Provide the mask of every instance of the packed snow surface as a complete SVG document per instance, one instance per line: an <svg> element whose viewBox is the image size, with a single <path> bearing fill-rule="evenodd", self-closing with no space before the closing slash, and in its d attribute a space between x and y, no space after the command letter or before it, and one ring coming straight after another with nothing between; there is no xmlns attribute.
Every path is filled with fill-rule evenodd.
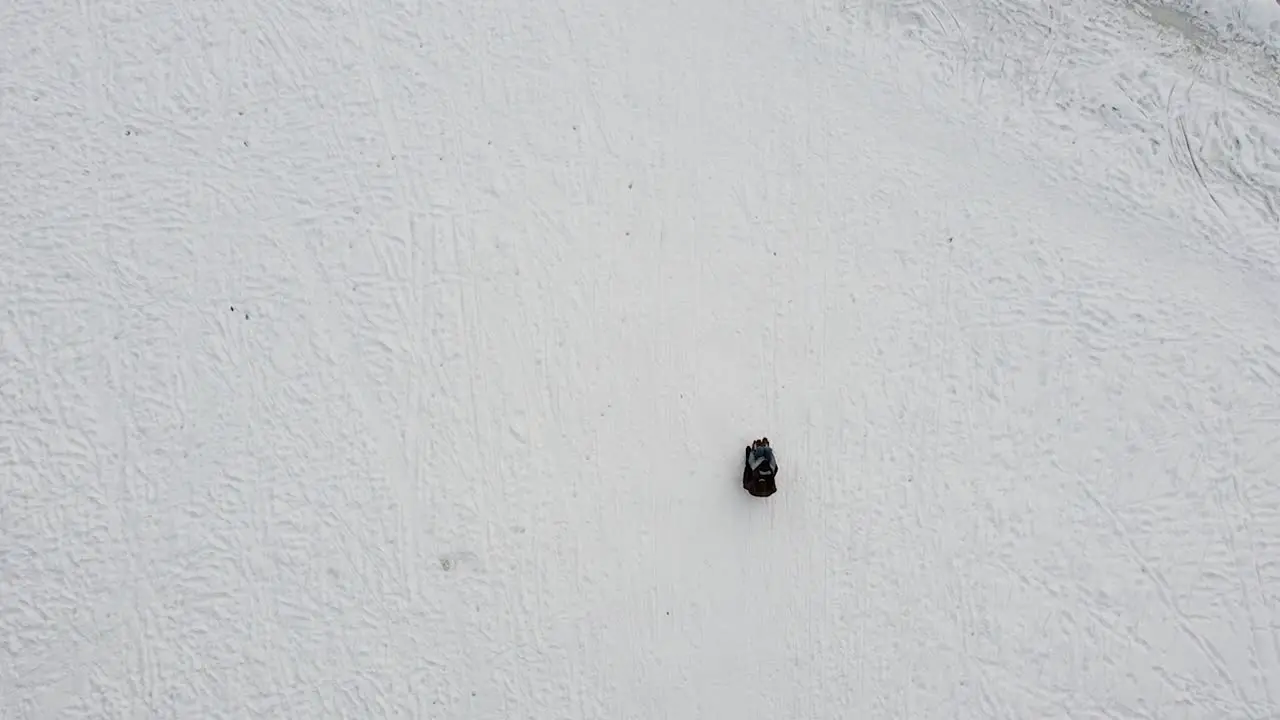
<svg viewBox="0 0 1280 720"><path fill-rule="evenodd" d="M0 718L726 718L1274 718L1280 715L1280 93L1267 3L974 0L887 2L520 2L200 3L15 1L0 16ZM740 488L743 447L768 435L781 462L777 496L753 499Z"/></svg>

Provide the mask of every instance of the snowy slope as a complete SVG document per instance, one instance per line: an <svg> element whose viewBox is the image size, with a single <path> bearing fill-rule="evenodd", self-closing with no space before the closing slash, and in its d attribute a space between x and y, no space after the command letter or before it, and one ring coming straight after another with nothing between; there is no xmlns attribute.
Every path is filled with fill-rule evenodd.
<svg viewBox="0 0 1280 720"><path fill-rule="evenodd" d="M1195 24L1207 27L1221 40L1236 41L1254 45L1280 60L1280 1L1274 0L1150 0L1153 8L1165 8L1183 14Z"/></svg>
<svg viewBox="0 0 1280 720"><path fill-rule="evenodd" d="M0 11L0 249L0 718L153 717L691 718L1276 717L1280 708L1280 98L1262 60L1171 31L1146 13L1099 2L804 3L414 4L376 1L354 5L15 3ZM765 433L781 460L780 494L760 502L738 487L742 446Z"/></svg>

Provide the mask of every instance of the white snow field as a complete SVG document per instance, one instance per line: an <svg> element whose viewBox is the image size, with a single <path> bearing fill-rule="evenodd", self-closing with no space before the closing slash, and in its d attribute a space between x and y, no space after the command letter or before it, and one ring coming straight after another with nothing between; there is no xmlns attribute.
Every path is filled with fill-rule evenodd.
<svg viewBox="0 0 1280 720"><path fill-rule="evenodd" d="M9 0L0 18L0 718L445 718L449 719L1280 718L1280 82L1264 16L1250 40L1173 5L1076 0L571 2L58 2ZM762 434L778 449L780 493L761 501L741 490L742 448Z"/></svg>

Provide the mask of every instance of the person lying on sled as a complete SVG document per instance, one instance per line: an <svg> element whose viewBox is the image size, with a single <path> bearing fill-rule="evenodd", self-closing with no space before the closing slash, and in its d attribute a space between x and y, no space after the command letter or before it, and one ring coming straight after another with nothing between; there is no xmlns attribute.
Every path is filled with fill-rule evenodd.
<svg viewBox="0 0 1280 720"><path fill-rule="evenodd" d="M752 445L745 448L745 458L743 474L743 487L747 492L756 497L769 497L777 491L776 480L778 468L775 456L767 437L753 441Z"/></svg>

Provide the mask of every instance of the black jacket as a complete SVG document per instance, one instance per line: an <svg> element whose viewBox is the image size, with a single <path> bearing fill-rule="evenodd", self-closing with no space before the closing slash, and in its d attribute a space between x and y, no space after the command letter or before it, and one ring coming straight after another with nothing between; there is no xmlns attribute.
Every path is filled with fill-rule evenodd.
<svg viewBox="0 0 1280 720"><path fill-rule="evenodd" d="M767 446L753 448L748 446L744 453L743 487L748 493L756 497L769 497L777 491L776 480L778 467L772 449Z"/></svg>

